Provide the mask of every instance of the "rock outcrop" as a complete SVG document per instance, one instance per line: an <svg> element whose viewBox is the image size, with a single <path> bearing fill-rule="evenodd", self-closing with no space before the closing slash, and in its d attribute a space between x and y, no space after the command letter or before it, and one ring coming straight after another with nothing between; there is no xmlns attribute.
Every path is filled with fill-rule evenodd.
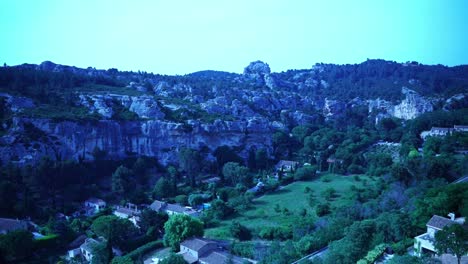
<svg viewBox="0 0 468 264"><path fill-rule="evenodd" d="M394 107L390 114L395 117L407 120L415 118L423 113L433 111L433 106L430 101L429 101L420 95L416 92L405 87L403 87L401 92L405 95L405 99L399 104Z"/></svg>
<svg viewBox="0 0 468 264"><path fill-rule="evenodd" d="M135 155L155 156L161 164L176 163L178 156L178 150L183 147L190 147L196 149L208 148L211 152L223 145L239 147L243 149L241 156L247 157L249 148L253 147L271 149L272 125L267 119L253 118L246 121L227 121L217 120L211 124L207 124L194 120L189 120L186 124L155 120L141 121L125 121L103 120L96 122L73 122L69 121L57 122L47 119L14 118L14 124L16 131L0 139L0 151L2 161L37 162L43 156L47 155L54 158L73 159L84 158L88 160L93 158L91 153L96 147L106 151L109 158L122 158ZM33 141L22 139L24 127L33 125L41 134L48 135L41 139Z"/></svg>

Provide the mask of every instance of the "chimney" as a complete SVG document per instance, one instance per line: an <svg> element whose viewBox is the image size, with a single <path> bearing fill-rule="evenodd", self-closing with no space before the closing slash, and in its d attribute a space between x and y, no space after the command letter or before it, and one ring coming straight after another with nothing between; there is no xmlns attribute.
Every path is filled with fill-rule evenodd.
<svg viewBox="0 0 468 264"><path fill-rule="evenodd" d="M453 222L455 219L455 214L453 213L449 213L448 215Z"/></svg>

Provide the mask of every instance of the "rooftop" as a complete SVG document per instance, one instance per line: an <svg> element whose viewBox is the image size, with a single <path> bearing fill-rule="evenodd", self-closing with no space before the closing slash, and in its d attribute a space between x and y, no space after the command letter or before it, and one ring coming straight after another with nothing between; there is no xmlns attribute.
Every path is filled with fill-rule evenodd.
<svg viewBox="0 0 468 264"><path fill-rule="evenodd" d="M440 230L447 226L454 224L455 222L447 218L436 215L434 215L429 221L426 225L437 229Z"/></svg>
<svg viewBox="0 0 468 264"><path fill-rule="evenodd" d="M198 251L205 246L212 243L216 243L216 241L211 240L203 238L191 238L193 239L188 239L182 242L181 245L195 251Z"/></svg>
<svg viewBox="0 0 468 264"><path fill-rule="evenodd" d="M5 218L0 218L0 231L5 231L7 232L16 230L21 229L27 229L27 222L22 220Z"/></svg>
<svg viewBox="0 0 468 264"><path fill-rule="evenodd" d="M92 203L100 205L104 205L105 207L106 203L104 200L97 198L96 198L93 197L88 199L84 202Z"/></svg>
<svg viewBox="0 0 468 264"><path fill-rule="evenodd" d="M296 166L300 163L299 162L286 160L280 160L276 165L275 167L278 168L280 168L284 166L288 166L293 167L291 166Z"/></svg>
<svg viewBox="0 0 468 264"><path fill-rule="evenodd" d="M200 261L204 263L211 264L224 263L228 263L241 264L245 262L245 259L233 255L225 252L217 251L211 251L211 252L204 256L200 258Z"/></svg>

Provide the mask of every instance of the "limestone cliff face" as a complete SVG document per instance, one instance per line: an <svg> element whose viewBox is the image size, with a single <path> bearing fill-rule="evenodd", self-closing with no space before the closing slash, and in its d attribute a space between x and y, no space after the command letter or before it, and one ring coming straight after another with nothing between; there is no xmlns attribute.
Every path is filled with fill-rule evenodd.
<svg viewBox="0 0 468 264"><path fill-rule="evenodd" d="M433 105L426 99L414 91L407 88L403 87L401 92L405 95L405 99L399 104L394 107L390 114L395 117L407 120L415 118L423 113L433 111Z"/></svg>
<svg viewBox="0 0 468 264"><path fill-rule="evenodd" d="M251 147L265 147L269 149L271 145L272 126L268 121L260 119L252 119L248 121L235 121L231 122L218 120L210 124L204 124L194 120L189 120L186 124L155 120L143 121L132 121L122 122L111 120L105 120L81 123L68 121L60 122L54 122L48 119L15 118L14 122L15 130L8 136L1 137L0 146L1 160L6 161L12 160L26 163L38 161L42 156L47 155L54 158L69 159L77 159L81 157L92 160L92 152L95 147L106 151L109 157L118 159L135 155L142 155L155 157L163 164L177 162L177 151L183 147L189 147L197 149L205 149L211 153L218 147L224 145L242 147L241 155L246 156ZM47 136L38 141L23 140L25 124L32 124L36 128L42 131Z"/></svg>

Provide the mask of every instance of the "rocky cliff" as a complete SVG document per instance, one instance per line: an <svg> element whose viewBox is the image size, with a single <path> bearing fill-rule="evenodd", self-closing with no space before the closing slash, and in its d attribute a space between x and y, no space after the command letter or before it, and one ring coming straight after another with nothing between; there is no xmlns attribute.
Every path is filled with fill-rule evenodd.
<svg viewBox="0 0 468 264"><path fill-rule="evenodd" d="M143 73L120 72L115 69L99 70L92 68L82 69L45 62L40 65L24 65L0 69L0 86L6 87L6 92L0 94L2 113L0 145L0 159L4 162L12 161L33 162L45 155L63 159L92 159L92 151L96 148L106 151L111 158L119 158L138 155L155 156L163 164L176 162L178 149L185 147L200 149L208 160L216 148L224 145L236 147L240 155L246 157L250 148L272 149L272 134L279 130L287 132L294 126L309 124L343 117L357 107L367 108L370 116L375 117L377 123L381 118L392 117L408 120L435 109L433 102L441 102L444 108L466 107L466 85L462 82L462 93L444 93L453 97L443 97L426 87L431 85L419 74L427 68L415 69L418 65L410 67L392 62L370 61L355 66L318 64L310 69L272 73L267 63L257 61L249 64L242 74L206 71L183 76L165 76ZM30 75L40 76L34 81L26 81ZM434 74L451 70L446 68L439 68ZM65 115L68 105L72 114ZM47 111L54 112L53 118L48 116ZM375 71L383 66L384 72Z"/></svg>

